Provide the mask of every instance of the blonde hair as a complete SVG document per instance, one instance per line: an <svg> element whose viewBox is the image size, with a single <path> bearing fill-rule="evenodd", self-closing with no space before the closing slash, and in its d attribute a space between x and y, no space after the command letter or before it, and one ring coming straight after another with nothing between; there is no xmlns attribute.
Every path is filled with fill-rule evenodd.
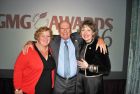
<svg viewBox="0 0 140 94"><path fill-rule="evenodd" d="M52 39L53 33L52 35L52 30L49 28L45 26L44 27L40 27L37 31L35 31L34 35L34 39L37 40L38 39L40 34L45 31L49 32Z"/></svg>

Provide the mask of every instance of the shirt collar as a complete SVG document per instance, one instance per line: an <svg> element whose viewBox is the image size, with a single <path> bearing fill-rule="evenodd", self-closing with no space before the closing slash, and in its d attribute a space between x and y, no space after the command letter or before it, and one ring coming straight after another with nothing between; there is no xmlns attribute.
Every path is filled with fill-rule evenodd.
<svg viewBox="0 0 140 94"><path fill-rule="evenodd" d="M70 38L66 40L65 40L61 38L61 40L64 44L64 41L67 41L69 44Z"/></svg>

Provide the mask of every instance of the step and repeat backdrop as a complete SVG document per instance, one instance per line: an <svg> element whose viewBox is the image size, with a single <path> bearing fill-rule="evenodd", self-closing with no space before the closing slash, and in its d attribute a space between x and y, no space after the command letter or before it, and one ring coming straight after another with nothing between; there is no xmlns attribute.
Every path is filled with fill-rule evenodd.
<svg viewBox="0 0 140 94"><path fill-rule="evenodd" d="M11 0L13 1L5 0L1 0L0 7L0 69L3 70L13 70L14 64L17 57L19 53L22 49L25 43L29 40L34 40L33 35L36 29L37 29L42 26L47 26L51 28L53 32L54 35L58 35L58 23L63 20L68 20L72 25L72 32L77 32L79 28L80 23L86 19L92 19L94 23L96 23L98 27L99 32L99 36L103 37L105 41L109 48L109 54L112 68L111 69L112 72L118 72L118 73L123 71L124 60L124 47L125 39L126 11L126 0Z"/></svg>

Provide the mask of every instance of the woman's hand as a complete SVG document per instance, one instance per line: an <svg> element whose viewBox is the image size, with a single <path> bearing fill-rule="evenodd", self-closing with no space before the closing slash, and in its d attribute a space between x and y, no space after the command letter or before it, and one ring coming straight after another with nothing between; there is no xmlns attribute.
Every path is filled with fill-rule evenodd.
<svg viewBox="0 0 140 94"><path fill-rule="evenodd" d="M15 92L15 94L23 94L23 92L20 88L20 90L16 89Z"/></svg>
<svg viewBox="0 0 140 94"><path fill-rule="evenodd" d="M28 49L31 47L33 50L33 46L32 41L27 41L29 42L25 43L24 48L23 46L22 51L24 55L28 53Z"/></svg>
<svg viewBox="0 0 140 94"><path fill-rule="evenodd" d="M87 69L88 68L88 64L84 59L80 59L82 60L78 61L78 67L82 69Z"/></svg>

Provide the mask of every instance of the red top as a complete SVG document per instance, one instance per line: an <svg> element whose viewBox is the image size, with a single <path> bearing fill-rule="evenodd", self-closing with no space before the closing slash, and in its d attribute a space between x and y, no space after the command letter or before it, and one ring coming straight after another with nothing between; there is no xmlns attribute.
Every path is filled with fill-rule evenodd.
<svg viewBox="0 0 140 94"><path fill-rule="evenodd" d="M35 87L40 77L43 70L43 63L40 57L35 49L29 48L28 53L25 55L24 56L22 52L21 52L18 57L15 64L14 69L14 85L15 89L22 89L22 91L27 93L30 94L34 94L35 92ZM52 70L52 89L54 86L54 70Z"/></svg>

